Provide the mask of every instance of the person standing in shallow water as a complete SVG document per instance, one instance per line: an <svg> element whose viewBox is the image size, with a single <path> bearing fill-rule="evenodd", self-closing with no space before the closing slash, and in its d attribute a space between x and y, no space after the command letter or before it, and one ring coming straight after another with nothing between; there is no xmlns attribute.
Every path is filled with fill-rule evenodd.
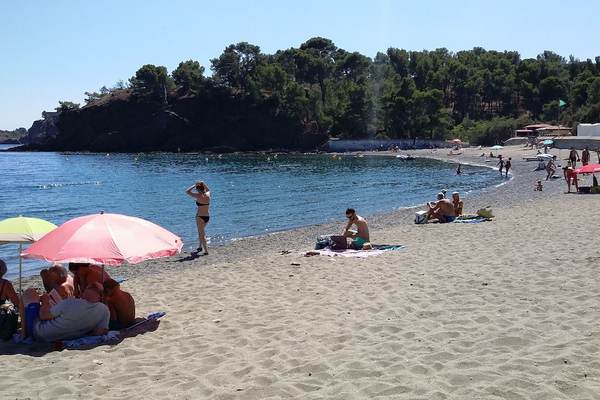
<svg viewBox="0 0 600 400"><path fill-rule="evenodd" d="M500 173L501 177L503 175L504 165L505 163L502 157L502 155L498 155L498 157L499 161L498 161L497 165L499 168Z"/></svg>
<svg viewBox="0 0 600 400"><path fill-rule="evenodd" d="M196 252L199 253L204 249L204 255L209 255L208 250L205 232L205 228L209 221L209 209L211 193L207 185L203 181L198 181L187 189L186 193L195 200L197 207L196 219L199 241L199 246Z"/></svg>
<svg viewBox="0 0 600 400"><path fill-rule="evenodd" d="M510 156L507 161L506 161L504 166L506 174L507 179L508 177L509 171L512 165L511 160L512 160ZM502 174L502 171L501 172Z"/></svg>

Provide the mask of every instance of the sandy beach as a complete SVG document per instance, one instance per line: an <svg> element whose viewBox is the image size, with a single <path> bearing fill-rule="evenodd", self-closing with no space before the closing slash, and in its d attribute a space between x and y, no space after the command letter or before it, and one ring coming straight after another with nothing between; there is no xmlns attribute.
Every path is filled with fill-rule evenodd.
<svg viewBox="0 0 600 400"><path fill-rule="evenodd" d="M167 311L157 331L127 339L115 346L103 346L82 352L0 344L1 399L276 399L287 398L312 399L600 399L600 273L597 266L600 258L594 227L600 226L600 196L567 194L563 178L544 183L544 192L533 192L534 181L545 178L545 171L533 172L536 164L521 159L536 152L513 146L500 152L513 159L514 177L502 185L465 197L465 212L491 205L497 219L481 224L414 225L414 208L370 217L372 243L403 244L405 249L363 259L303 255L313 248L316 234L342 231L342 224L317 225L267 236L245 239L212 249L211 256L188 260L188 254L110 271L128 279L122 286L135 297L139 316L155 311ZM467 149L462 156L448 156L445 150L411 152L415 155L490 165L478 155L487 150ZM567 152L553 152L565 159Z"/></svg>

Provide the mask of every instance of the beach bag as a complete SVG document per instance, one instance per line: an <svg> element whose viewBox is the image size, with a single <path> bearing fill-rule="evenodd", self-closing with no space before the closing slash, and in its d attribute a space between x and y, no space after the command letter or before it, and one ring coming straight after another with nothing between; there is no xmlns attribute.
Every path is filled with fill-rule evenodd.
<svg viewBox="0 0 600 400"><path fill-rule="evenodd" d="M4 304L0 305L0 339L5 341L11 339L13 335L17 332L18 322L18 314L16 309L13 303L7 300Z"/></svg>
<svg viewBox="0 0 600 400"><path fill-rule="evenodd" d="M330 238L332 242L331 246L330 246L332 250L344 250L348 248L348 242L346 237L344 236L336 236L334 235L330 237Z"/></svg>
<svg viewBox="0 0 600 400"><path fill-rule="evenodd" d="M491 208L482 208L477 211L477 215L480 217L487 218L494 218L494 216Z"/></svg>
<svg viewBox="0 0 600 400"><path fill-rule="evenodd" d="M415 214L415 224L425 224L427 221L427 211L417 211Z"/></svg>
<svg viewBox="0 0 600 400"><path fill-rule="evenodd" d="M333 243L331 240L331 235L319 235L318 237L317 235L317 240L315 246L315 250L320 250L329 247L331 247Z"/></svg>

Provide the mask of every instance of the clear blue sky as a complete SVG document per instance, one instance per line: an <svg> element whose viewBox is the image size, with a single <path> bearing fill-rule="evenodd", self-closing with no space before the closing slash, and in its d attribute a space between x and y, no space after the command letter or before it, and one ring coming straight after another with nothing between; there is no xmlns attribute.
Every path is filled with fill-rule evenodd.
<svg viewBox="0 0 600 400"><path fill-rule="evenodd" d="M410 1L375 0L362 2L350 0L257 1L123 0L119 1L39 0L17 1L0 1L0 129L28 128L43 110L52 110L60 100L83 101L83 92L96 90L104 85L111 86L119 79L128 80L142 64L166 65L170 72L181 60L196 59L209 70L209 60L218 56L228 44L244 41L259 45L265 53L296 46L312 36L322 36L332 39L338 47L372 56L390 47L418 50L445 47L454 51L480 46L487 49L519 51L523 57L533 57L547 49L565 56L573 55L582 59L600 55L600 3L593 0L553 0L539 1L517 0L491 1L432 0Z"/></svg>

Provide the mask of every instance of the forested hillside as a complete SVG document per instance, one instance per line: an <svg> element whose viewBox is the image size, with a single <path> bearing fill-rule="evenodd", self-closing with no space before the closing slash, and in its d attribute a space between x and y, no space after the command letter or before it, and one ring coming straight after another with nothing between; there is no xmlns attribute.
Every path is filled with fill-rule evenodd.
<svg viewBox="0 0 600 400"><path fill-rule="evenodd" d="M257 150L270 148L311 149L331 137L356 138L423 138L442 139L457 136L476 144L491 144L507 138L518 125L534 121L552 122L570 125L580 122L600 122L600 57L590 60L566 59L549 51L531 59L522 59L517 51L490 51L480 48L454 53L444 49L429 51L409 51L395 48L379 53L372 59L364 55L338 48L330 39L315 37L296 47L264 55L258 46L243 42L228 46L210 65L211 75L196 61L184 61L170 74L164 66L143 65L127 83L87 93L86 105L60 102L59 135L47 144L50 148L66 150L129 151L165 150L169 151L214 150Z"/></svg>

